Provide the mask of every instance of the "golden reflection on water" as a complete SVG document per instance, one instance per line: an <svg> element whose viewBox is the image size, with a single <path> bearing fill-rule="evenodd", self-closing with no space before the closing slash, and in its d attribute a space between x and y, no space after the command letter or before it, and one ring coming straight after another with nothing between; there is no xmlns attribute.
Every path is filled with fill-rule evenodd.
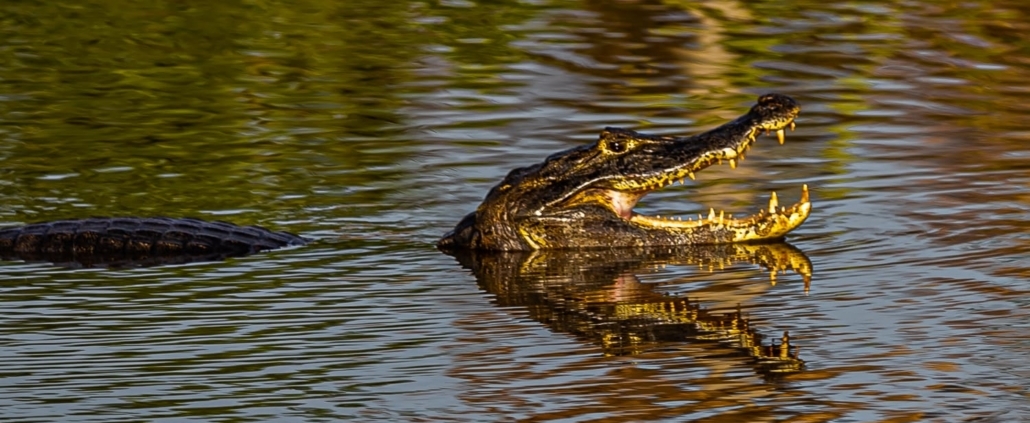
<svg viewBox="0 0 1030 423"><path fill-rule="evenodd" d="M631 409L635 396L642 404L646 402L688 402L678 412L675 407L656 414L634 414L648 408L630 412L627 416L655 418L689 410L694 413L746 404L770 394L769 388L740 381L739 370L749 369L771 382L806 370L797 345L790 343L787 332L776 332L750 320L748 305L738 303L735 312L713 312L694 299L662 292L663 282L642 282L638 276L668 266L695 266L712 275L742 264L754 264L770 274L769 286L776 285L776 274L794 273L802 279L805 293L810 288L813 269L810 259L800 250L787 243L679 247L658 249L570 250L522 252L450 252L466 268L472 271L480 288L491 294L499 307L525 310L526 316L555 332L569 334L599 347L603 357L646 355L646 361L682 361L678 366L699 367L693 371L705 375L690 382L698 389L681 389L661 371L615 366L611 371L562 387L547 387L549 395L588 395L597 399L599 403L555 414L538 414L535 419L568 418L617 405ZM490 377L504 377L506 384L532 383L538 378L560 378L562 373L579 373L575 368L555 366L541 375L519 366L517 358L511 367L492 369ZM482 368L458 366L450 374L475 384L482 375ZM482 363L490 358L468 356L463 361ZM488 355L513 353L491 349ZM595 365L597 358L579 358ZM477 396L477 401L498 401ZM611 382L624 387L613 389ZM773 331L772 337L762 333Z"/></svg>
<svg viewBox="0 0 1030 423"><path fill-rule="evenodd" d="M466 251L455 253L463 266L473 271L480 286L495 296L500 306L525 306L533 319L546 324L556 331L571 333L600 344L606 355L638 354L660 347L665 343L688 340L707 341L723 341L756 358L760 371L774 373L800 370L802 363L791 350L774 344L763 345L763 339L738 308L735 313L713 313L684 297L671 297L661 292L659 283L642 283L635 273L671 264L688 264L710 269L721 269L742 262L759 264L774 276L778 272L794 271L803 276L807 292L813 269L807 255L789 244L679 247L651 250L629 250L541 251L508 253ZM784 333L783 342L789 342Z"/></svg>

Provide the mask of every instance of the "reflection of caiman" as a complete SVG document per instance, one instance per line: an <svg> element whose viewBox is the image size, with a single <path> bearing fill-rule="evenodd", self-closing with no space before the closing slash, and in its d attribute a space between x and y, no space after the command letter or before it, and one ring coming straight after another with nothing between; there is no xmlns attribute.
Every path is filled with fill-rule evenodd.
<svg viewBox="0 0 1030 423"><path fill-rule="evenodd" d="M683 179L713 164L725 160L734 168L762 130L776 132L782 144L785 127L792 127L800 109L794 99L776 93L762 96L748 113L713 130L688 138L650 136L615 128L605 129L598 142L562 151L547 158L543 163L513 170L500 184L493 188L477 211L468 215L437 243L440 247L488 250L530 250L547 248L648 246L727 243L781 238L806 220L811 208L805 187L800 202L789 207L779 207L774 193L767 209L747 218L735 219L711 211L707 219L683 220L643 216L631 211L635 203L649 192ZM89 265L146 265L217 259L305 243L303 238L283 232L274 232L258 227L241 227L221 222L165 218L96 218L43 223L0 230L0 258L79 263Z"/></svg>
<svg viewBox="0 0 1030 423"><path fill-rule="evenodd" d="M636 274L664 264L691 264L717 270L741 262L757 263L773 273L791 271L803 276L807 288L812 270L811 263L801 251L786 243L767 244L734 244L641 249L552 250L529 252L492 252L461 250L445 251L454 255L463 266L473 271L481 287L496 296L499 306L527 307L530 317L560 332L570 333L600 345L606 354L617 355L634 354L687 342L701 346L713 356L724 358L732 356L749 357L757 371L765 375L799 371L803 365L796 348L792 352L786 332L780 342L763 344L763 338L740 311L729 313L713 313L684 298L666 295L658 291L660 284L640 282Z"/></svg>

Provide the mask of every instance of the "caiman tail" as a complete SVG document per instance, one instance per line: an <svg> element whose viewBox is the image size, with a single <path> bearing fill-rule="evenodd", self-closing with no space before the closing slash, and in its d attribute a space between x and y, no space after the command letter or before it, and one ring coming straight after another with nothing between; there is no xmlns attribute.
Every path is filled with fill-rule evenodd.
<svg viewBox="0 0 1030 423"><path fill-rule="evenodd" d="M239 226L224 222L216 222L188 219L157 217L153 218L95 218L57 221L0 229L0 259L15 259L70 264L88 267L99 266L140 266L218 260L289 246L306 244L305 239L291 233L274 231L257 226Z"/></svg>

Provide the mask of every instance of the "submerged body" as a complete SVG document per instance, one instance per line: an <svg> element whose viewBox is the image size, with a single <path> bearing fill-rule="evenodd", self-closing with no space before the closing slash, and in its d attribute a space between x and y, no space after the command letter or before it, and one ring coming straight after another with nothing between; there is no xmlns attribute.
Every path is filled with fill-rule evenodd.
<svg viewBox="0 0 1030 423"><path fill-rule="evenodd" d="M788 207L779 207L774 193L767 207L752 216L736 220L711 210L706 218L678 220L640 215L632 211L633 206L647 193L684 179L713 164L727 161L734 169L762 131L775 131L782 144L784 128L793 127L800 108L797 102L785 95L769 94L759 97L758 102L743 116L710 131L690 137L668 137L647 135L619 128L606 128L597 142L553 154L539 164L513 170L489 192L475 212L469 214L438 242L438 247L445 249L504 250L512 251L559 248L626 247L729 243L780 239L804 222L811 209L806 186L802 191L801 201Z"/></svg>
<svg viewBox="0 0 1030 423"><path fill-rule="evenodd" d="M0 259L18 259L30 261L44 261L81 266L140 266L218 260L282 247L305 244L306 240L290 233L273 231L257 226L239 226L228 223L158 217L160 218L96 218L56 221L9 228L0 228Z"/></svg>

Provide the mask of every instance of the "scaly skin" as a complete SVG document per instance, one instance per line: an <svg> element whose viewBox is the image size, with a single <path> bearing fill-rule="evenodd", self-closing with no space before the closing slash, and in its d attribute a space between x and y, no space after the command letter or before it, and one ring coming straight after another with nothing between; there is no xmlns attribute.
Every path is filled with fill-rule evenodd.
<svg viewBox="0 0 1030 423"><path fill-rule="evenodd" d="M553 154L541 163L511 171L504 180L491 190L476 211L466 216L437 243L440 248L512 251L565 248L622 247L731 243L780 239L803 223L811 211L807 187L803 188L801 201L788 207L779 207L774 193L767 208L749 217L734 220L712 210L707 219L679 220L634 214L632 207L647 193L684 179L711 165L725 161L735 168L761 132L775 131L782 144L784 128L792 127L801 107L792 98L778 94L762 95L748 113L713 130L690 137L668 137L647 135L619 128L606 128L597 142Z"/></svg>
<svg viewBox="0 0 1030 423"><path fill-rule="evenodd" d="M20 259L28 261L47 261L75 267L129 267L217 260L293 245L303 245L307 240L285 232L278 232L255 226L239 226L223 222L212 222L193 219L158 218L90 218L86 219L56 221L0 229L0 259Z"/></svg>

